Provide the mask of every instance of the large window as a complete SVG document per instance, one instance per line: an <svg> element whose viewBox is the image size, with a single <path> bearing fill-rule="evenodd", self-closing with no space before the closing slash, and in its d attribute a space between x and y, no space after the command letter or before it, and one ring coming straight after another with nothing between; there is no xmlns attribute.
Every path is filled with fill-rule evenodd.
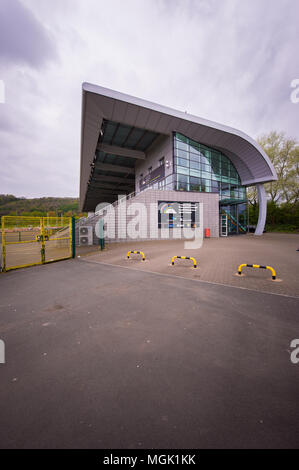
<svg viewBox="0 0 299 470"><path fill-rule="evenodd" d="M178 133L174 133L174 157L176 181L175 184L177 190L188 191L195 191L219 193L221 201L246 201L246 196L245 188L241 184L239 176L232 162L221 152L206 146L186 137Z"/></svg>

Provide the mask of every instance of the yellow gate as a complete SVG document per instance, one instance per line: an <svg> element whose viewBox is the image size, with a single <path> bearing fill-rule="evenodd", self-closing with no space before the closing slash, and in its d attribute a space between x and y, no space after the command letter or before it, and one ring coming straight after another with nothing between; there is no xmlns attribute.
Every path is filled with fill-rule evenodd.
<svg viewBox="0 0 299 470"><path fill-rule="evenodd" d="M48 217L2 216L1 230L2 258L2 271L46 263L72 257L72 217Z"/></svg>

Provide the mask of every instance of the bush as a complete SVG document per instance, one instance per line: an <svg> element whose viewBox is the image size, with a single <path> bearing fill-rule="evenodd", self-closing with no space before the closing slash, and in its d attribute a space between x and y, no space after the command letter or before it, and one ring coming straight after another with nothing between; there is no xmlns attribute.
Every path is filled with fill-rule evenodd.
<svg viewBox="0 0 299 470"><path fill-rule="evenodd" d="M269 231L290 232L295 233L299 232L299 203L293 204L284 204L278 205L273 202L269 202L267 205L267 211L266 230ZM249 207L249 225L256 225L258 220L258 205Z"/></svg>

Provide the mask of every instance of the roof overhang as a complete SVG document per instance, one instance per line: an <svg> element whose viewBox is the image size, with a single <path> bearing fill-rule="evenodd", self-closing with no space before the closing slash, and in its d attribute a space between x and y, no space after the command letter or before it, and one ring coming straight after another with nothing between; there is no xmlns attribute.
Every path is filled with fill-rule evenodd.
<svg viewBox="0 0 299 470"><path fill-rule="evenodd" d="M238 171L242 184L247 186L272 181L277 179L276 173L270 159L256 141L244 133L236 129L141 99L99 86L83 82L82 89L81 150L80 190L80 207L84 210L93 210L99 200L99 191L88 191L88 184L102 126L104 120L111 121L160 134L168 135L174 130L194 140L223 152L232 162ZM109 191L101 193L107 203L117 198L118 189ZM134 150L131 150L132 158L142 158L142 152L134 154ZM125 148L122 152L125 156Z"/></svg>

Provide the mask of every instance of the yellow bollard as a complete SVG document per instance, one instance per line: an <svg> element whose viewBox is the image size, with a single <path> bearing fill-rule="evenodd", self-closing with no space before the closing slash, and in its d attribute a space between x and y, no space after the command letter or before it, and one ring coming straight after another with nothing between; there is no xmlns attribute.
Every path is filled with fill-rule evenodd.
<svg viewBox="0 0 299 470"><path fill-rule="evenodd" d="M196 258L191 257L181 256L174 256L172 259L172 265L174 265L174 261L176 258L181 259L188 259L192 260L194 264L194 268L197 268L197 263L195 259Z"/></svg>
<svg viewBox="0 0 299 470"><path fill-rule="evenodd" d="M242 267L250 267L254 268L269 269L271 271L272 275L272 280L275 280L276 278L276 274L275 270L271 266L267 266L252 264L241 264L238 268L238 274L241 275L242 271Z"/></svg>
<svg viewBox="0 0 299 470"><path fill-rule="evenodd" d="M141 254L142 256L142 261L145 261L145 256L143 252L141 251L128 251L127 256L128 260L130 257L131 252L133 254Z"/></svg>

